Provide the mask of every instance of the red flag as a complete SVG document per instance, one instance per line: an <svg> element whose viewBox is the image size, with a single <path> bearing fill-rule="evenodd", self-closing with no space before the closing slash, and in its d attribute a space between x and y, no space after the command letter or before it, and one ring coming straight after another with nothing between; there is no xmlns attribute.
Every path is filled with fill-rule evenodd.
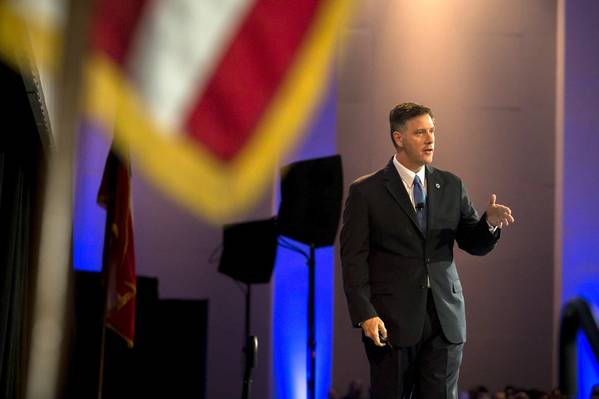
<svg viewBox="0 0 599 399"><path fill-rule="evenodd" d="M103 269L106 285L106 325L126 340L128 346L132 348L134 341L136 284L134 247L133 242L133 229L131 209L130 184L130 164L128 159L123 159L111 148L106 163L97 201L107 212L103 258Z"/></svg>

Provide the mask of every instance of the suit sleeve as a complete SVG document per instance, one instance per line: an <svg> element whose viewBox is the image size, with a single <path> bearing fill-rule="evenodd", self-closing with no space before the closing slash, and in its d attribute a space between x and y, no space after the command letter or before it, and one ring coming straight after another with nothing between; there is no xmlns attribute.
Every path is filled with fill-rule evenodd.
<svg viewBox="0 0 599 399"><path fill-rule="evenodd" d="M340 250L344 288L348 304L349 311L352 324L356 327L362 322L378 315L370 300L371 295L370 291L368 263L369 247L369 225L368 204L364 196L356 185L351 184L343 215L343 225L340 236Z"/></svg>
<svg viewBox="0 0 599 399"><path fill-rule="evenodd" d="M495 246L500 236L500 231L498 228L493 234L489 229L486 219L486 212L480 219L469 198L467 191L461 180L460 181L461 190L460 211L461 215L456 238L459 247L472 255L482 256L490 252Z"/></svg>

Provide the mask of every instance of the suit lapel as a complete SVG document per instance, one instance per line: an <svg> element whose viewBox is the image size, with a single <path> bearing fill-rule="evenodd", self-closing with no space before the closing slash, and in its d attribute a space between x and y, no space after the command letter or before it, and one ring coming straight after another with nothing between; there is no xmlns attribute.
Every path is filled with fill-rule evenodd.
<svg viewBox="0 0 599 399"><path fill-rule="evenodd" d="M418 232L422 235L416 216L416 214L404 185L393 163L393 158L384 169L384 176L386 188L390 194L409 218L412 222Z"/></svg>
<svg viewBox="0 0 599 399"><path fill-rule="evenodd" d="M432 230L434 218L435 217L441 203L444 185L435 169L428 165L426 167L427 193L427 217L428 235Z"/></svg>

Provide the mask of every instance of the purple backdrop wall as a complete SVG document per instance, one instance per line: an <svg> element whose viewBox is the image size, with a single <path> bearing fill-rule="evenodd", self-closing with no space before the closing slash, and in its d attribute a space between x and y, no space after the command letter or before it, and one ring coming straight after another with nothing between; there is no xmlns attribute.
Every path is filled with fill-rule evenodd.
<svg viewBox="0 0 599 399"><path fill-rule="evenodd" d="M599 157L597 153L599 146L599 121L597 117L599 108L599 53L597 45L599 41L599 2L591 0L566 1L566 14L564 100L563 207L562 256L562 303L580 295L589 301L596 309L599 305L599 213L596 208L599 201ZM589 393L592 385L599 383L599 364L592 358L590 349L584 337L579 336L579 387L578 398L585 399L590 397Z"/></svg>

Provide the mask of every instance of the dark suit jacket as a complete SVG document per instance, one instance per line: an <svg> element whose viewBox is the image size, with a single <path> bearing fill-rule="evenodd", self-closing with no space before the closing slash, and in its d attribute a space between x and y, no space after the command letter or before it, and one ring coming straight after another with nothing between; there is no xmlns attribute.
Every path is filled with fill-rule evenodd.
<svg viewBox="0 0 599 399"><path fill-rule="evenodd" d="M461 179L451 173L426 166L428 231L425 237L419 229L415 211L395 166L391 160L385 168L375 173L358 179L351 185L343 216L343 225L340 238L344 287L352 323L357 327L359 323L372 317L379 316L385 324L391 343L396 346L412 346L420 340L425 319L427 294L426 277L428 272L433 297L444 334L450 342L459 343L466 341L466 326L463 293L453 255L454 241L462 249L473 255L484 255L493 249L499 236L499 230L491 234L484 214L481 219L472 205Z"/></svg>

